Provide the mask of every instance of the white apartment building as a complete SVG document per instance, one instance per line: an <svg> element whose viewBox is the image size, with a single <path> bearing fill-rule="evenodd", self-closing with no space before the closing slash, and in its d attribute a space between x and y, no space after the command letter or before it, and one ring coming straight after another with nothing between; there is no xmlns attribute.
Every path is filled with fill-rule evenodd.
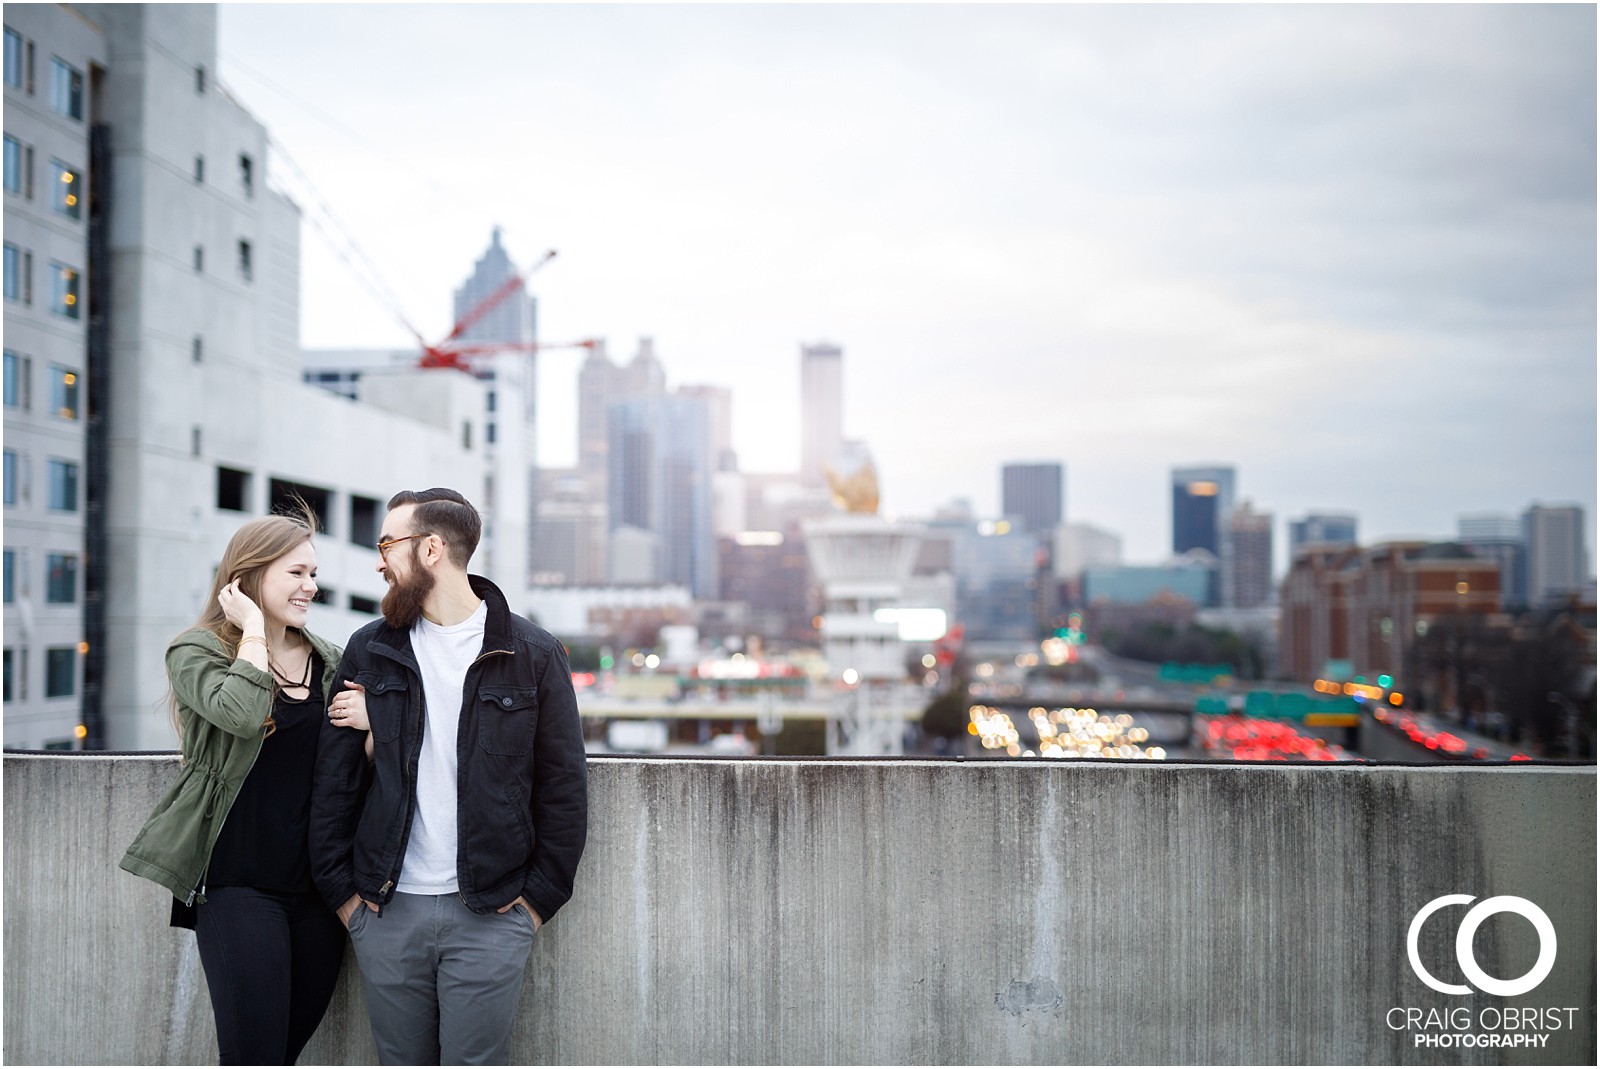
<svg viewBox="0 0 1600 1069"><path fill-rule="evenodd" d="M89 261L91 208L101 177L92 166L96 137L103 138L106 40L99 28L60 5L10 5L4 10L4 699L6 744L66 749L75 747L84 687L86 502L88 338L91 313Z"/></svg>
<svg viewBox="0 0 1600 1069"><path fill-rule="evenodd" d="M103 363L86 356L88 422L79 495L88 514L79 544L104 573L85 593L104 615L97 626L88 612L74 630L91 652L83 659L84 701L71 703L92 745L131 750L172 748L163 653L169 640L198 617L226 542L240 524L296 491L318 509L326 531L316 539L323 595L310 627L338 643L371 618L384 591L373 546L387 499L397 489L449 484L471 495L486 482L483 386L459 371L396 373L363 392L361 403L302 383L299 365L299 211L266 184L267 137L264 128L217 84L216 8L196 5L84 5L5 9L7 31L28 25L37 56L85 56L89 111L105 128L109 176L103 253L88 259L88 314L104 332ZM39 722L11 692L5 705L5 745L30 749L59 739L59 725ZM11 133L15 87L7 84L6 125ZM6 646L13 648L13 606L6 605ZM6 233L13 233L13 197L6 196ZM12 303L7 300L7 349L13 345ZM7 547L12 546L13 514L7 505ZM11 449L12 409L7 408L7 450Z"/></svg>

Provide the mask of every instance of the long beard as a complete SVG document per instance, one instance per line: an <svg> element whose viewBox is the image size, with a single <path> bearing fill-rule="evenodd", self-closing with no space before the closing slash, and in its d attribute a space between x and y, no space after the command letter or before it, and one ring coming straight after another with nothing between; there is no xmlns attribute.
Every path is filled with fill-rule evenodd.
<svg viewBox="0 0 1600 1069"><path fill-rule="evenodd" d="M422 614L425 602L435 586L435 575L421 566L414 556L407 578L390 582L390 587L380 603L380 610L389 627L406 631L413 627Z"/></svg>

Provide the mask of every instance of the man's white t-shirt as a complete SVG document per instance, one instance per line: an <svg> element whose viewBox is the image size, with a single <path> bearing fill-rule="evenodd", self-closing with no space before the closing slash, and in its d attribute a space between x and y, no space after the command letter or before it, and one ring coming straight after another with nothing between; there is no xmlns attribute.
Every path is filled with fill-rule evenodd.
<svg viewBox="0 0 1600 1069"><path fill-rule="evenodd" d="M426 713L417 777L416 804L407 847L396 889L403 893L436 895L457 893L457 752L459 719L464 699L464 682L469 667L481 652L487 615L487 603L481 603L474 614L462 622L445 628L420 617L411 630L411 643L421 671Z"/></svg>

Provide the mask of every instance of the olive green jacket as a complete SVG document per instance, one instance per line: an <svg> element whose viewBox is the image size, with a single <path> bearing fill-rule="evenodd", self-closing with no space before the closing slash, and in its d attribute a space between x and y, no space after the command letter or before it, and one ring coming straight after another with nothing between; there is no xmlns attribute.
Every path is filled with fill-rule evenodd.
<svg viewBox="0 0 1600 1069"><path fill-rule="evenodd" d="M247 662L229 657L220 641L211 631L196 627L177 637L166 652L166 667L183 730L181 770L174 786L163 796L121 860L120 868L163 885L185 906L204 899L202 880L224 821L260 751L273 698L273 677ZM323 661L323 691L325 698L332 695L342 650L308 632L303 632Z"/></svg>

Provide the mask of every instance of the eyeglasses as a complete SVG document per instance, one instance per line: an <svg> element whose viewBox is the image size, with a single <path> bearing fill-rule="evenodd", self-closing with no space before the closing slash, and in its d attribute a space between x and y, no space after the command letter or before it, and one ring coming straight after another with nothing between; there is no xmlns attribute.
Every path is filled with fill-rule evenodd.
<svg viewBox="0 0 1600 1069"><path fill-rule="evenodd" d="M430 532L421 532L385 541L381 541L377 543L376 548L380 555L380 559L386 562L386 555L389 548L397 544L414 538L427 536Z"/></svg>

